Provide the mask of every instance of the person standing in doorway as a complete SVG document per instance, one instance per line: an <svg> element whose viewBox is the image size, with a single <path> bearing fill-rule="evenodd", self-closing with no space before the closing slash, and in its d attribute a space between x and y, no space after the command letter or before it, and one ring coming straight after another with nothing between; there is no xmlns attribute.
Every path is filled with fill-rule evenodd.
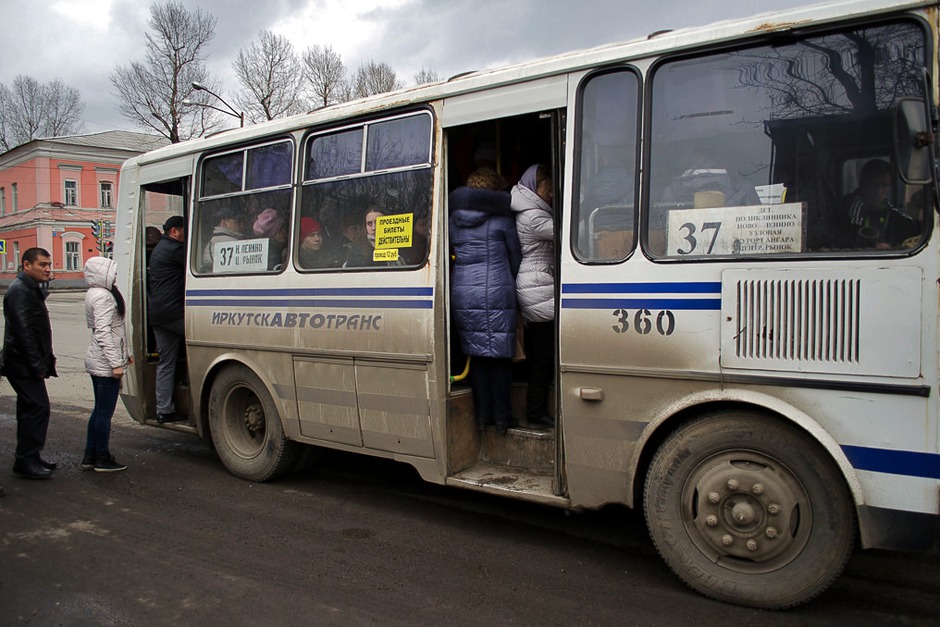
<svg viewBox="0 0 940 627"><path fill-rule="evenodd" d="M127 351L125 328L125 302L115 283L118 265L111 259L104 257L92 257L84 267L85 282L88 287L85 297L85 312L87 325L92 331L90 344L84 359L85 367L92 380L94 399L94 407L88 422L85 452L81 465L83 469L93 469L97 472L112 472L124 470L126 466L117 462L111 453L109 446L111 423L126 366L133 362Z"/></svg>
<svg viewBox="0 0 940 627"><path fill-rule="evenodd" d="M451 287L452 316L459 335L463 352L471 358L471 383L477 425L480 430L494 424L500 434L516 425L512 416L511 401L512 358L516 347L516 295L515 278L522 256L511 209L509 193L499 191L500 178L496 171L488 168L480 168L467 178L466 186L455 189L449 196L449 231L454 260Z"/></svg>
<svg viewBox="0 0 940 627"><path fill-rule="evenodd" d="M157 420L160 424L187 420L187 416L177 413L173 398L179 349L185 335L184 320L185 254L184 246L186 222L182 216L172 216L164 223L164 233L151 256L148 275L150 294L148 309L149 322L153 327L159 355L156 379L156 398Z"/></svg>
<svg viewBox="0 0 940 627"><path fill-rule="evenodd" d="M46 293L40 285L51 279L51 256L45 249L34 247L26 250L22 257L22 270L6 291L3 301L5 324L3 352L0 356L0 374L6 376L17 395L16 411L17 423L17 442L13 471L16 476L33 479L49 479L56 467L56 463L45 460L40 456L45 444L50 414L50 406L45 379L56 376L56 359L52 351L52 332L48 310L45 303Z"/></svg>
<svg viewBox="0 0 940 627"><path fill-rule="evenodd" d="M511 189L512 209L516 215L516 226L522 250L522 260L516 280L516 291L525 326L527 362L529 367L526 414L528 424L534 426L555 426L548 409L549 388L554 377L554 309L555 271L553 203L553 185L550 171L542 165L533 165L527 169L517 184Z"/></svg>

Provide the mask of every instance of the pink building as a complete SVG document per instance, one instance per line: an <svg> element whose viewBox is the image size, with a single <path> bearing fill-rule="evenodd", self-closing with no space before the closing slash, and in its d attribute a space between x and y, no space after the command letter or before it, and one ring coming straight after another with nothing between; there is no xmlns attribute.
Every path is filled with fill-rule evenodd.
<svg viewBox="0 0 940 627"><path fill-rule="evenodd" d="M118 195L118 176L121 165L128 158L167 144L167 139L158 136L126 131L107 131L91 134L34 140L0 154L0 240L3 244L0 254L0 284L6 285L15 278L22 254L28 248L38 246L47 249L52 256L55 279L61 285L82 285L82 269L87 258L106 253L113 236L106 231L113 223ZM102 227L96 237L95 231L99 222Z"/></svg>

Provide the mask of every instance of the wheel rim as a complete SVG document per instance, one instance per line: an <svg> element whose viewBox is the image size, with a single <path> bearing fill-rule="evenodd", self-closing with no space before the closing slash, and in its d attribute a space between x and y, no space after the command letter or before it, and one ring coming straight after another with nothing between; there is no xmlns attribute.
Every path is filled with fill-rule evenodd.
<svg viewBox="0 0 940 627"><path fill-rule="evenodd" d="M264 409L260 400L251 388L246 386L236 386L229 390L225 397L221 414L225 436L231 450L240 457L247 459L255 457L262 451L265 440L266 426Z"/></svg>
<svg viewBox="0 0 940 627"><path fill-rule="evenodd" d="M789 564L801 554L808 540L813 522L812 504L806 491L794 472L774 458L755 451L740 450L722 452L706 459L696 466L681 491L683 523L693 543L713 562L738 571L750 573L770 572Z"/></svg>

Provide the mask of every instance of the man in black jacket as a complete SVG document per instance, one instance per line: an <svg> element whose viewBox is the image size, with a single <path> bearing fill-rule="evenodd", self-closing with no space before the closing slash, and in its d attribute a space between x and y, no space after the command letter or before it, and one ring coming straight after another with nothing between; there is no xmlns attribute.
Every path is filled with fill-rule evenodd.
<svg viewBox="0 0 940 627"><path fill-rule="evenodd" d="M3 300L5 324L4 344L0 366L0 374L6 376L17 395L16 413L17 419L17 443L13 471L16 476L35 479L49 479L57 464L42 459L40 455L45 443L50 414L50 406L45 379L56 375L56 360L52 350L52 333L50 319L45 302L46 294L41 285L51 279L51 257L45 249L33 247L25 251L22 257L22 270L7 290Z"/></svg>
<svg viewBox="0 0 940 627"><path fill-rule="evenodd" d="M151 254L148 275L150 293L148 309L149 322L153 328L159 354L156 379L157 419L159 423L177 422L188 418L176 411L173 396L175 385L176 368L180 345L184 336L185 256L185 219L181 216L172 216L164 223L164 233Z"/></svg>

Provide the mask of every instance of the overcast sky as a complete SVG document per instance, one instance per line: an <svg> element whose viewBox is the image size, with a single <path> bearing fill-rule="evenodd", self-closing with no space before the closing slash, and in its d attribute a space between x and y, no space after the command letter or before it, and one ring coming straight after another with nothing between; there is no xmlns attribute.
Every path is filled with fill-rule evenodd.
<svg viewBox="0 0 940 627"><path fill-rule="evenodd" d="M340 54L349 71L369 59L387 62L407 85L422 67L436 71L443 78L462 72L493 67L645 35L656 30L697 25L813 3L811 0L218 0L182 0L187 9L199 8L217 17L215 36L208 48L207 68L222 81L224 98L239 88L230 66L238 50L249 45L265 29L289 38L298 53L315 44L327 44ZM115 129L140 130L118 114L109 78L116 66L144 58L143 47L150 4L143 0L3 0L0 16L0 82L8 86L19 73L46 82L57 78L80 91L86 105L85 124L87 133Z"/></svg>

